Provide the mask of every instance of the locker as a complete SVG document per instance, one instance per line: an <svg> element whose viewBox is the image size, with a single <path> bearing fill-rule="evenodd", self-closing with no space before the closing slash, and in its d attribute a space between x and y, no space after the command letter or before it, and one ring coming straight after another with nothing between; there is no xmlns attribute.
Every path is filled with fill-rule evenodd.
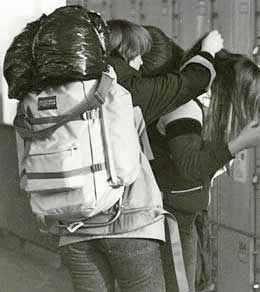
<svg viewBox="0 0 260 292"><path fill-rule="evenodd" d="M173 2L168 0L160 0L162 1L154 0L142 0L141 3L141 23L145 25L153 25L159 27L170 37L172 37L173 31L172 32L173 26L172 28L173 16Z"/></svg>
<svg viewBox="0 0 260 292"><path fill-rule="evenodd" d="M216 222L240 230L250 232L254 232L255 219L254 215L254 211L256 207L255 196L255 186L254 182L255 176L255 159L254 150L247 150L242 152L235 158L231 167L229 175L226 173L216 178L214 182L213 187L211 190L211 205L210 209L211 219Z"/></svg>
<svg viewBox="0 0 260 292"><path fill-rule="evenodd" d="M258 65L259 67L260 63L260 1L258 0L254 3L256 3L255 12L255 34L254 51L254 57L255 61Z"/></svg>
<svg viewBox="0 0 260 292"><path fill-rule="evenodd" d="M211 9L210 2L206 0L178 0L178 11L179 25L180 27L178 32L179 34L179 43L185 50L191 47L197 39L204 35L204 34L210 30L211 20Z"/></svg>
<svg viewBox="0 0 260 292"><path fill-rule="evenodd" d="M121 19L126 19L135 23L140 23L141 19L140 20L141 16L140 10L142 7L142 1L140 0L123 0L125 1L119 0L112 0L112 18Z"/></svg>
<svg viewBox="0 0 260 292"><path fill-rule="evenodd" d="M259 255L255 253L255 239L244 234L235 231L229 228L224 228L220 226L215 226L212 230L211 259L211 267L212 271L211 284L211 291L218 292L247 292L260 291L255 289L260 280Z"/></svg>
<svg viewBox="0 0 260 292"><path fill-rule="evenodd" d="M259 282L260 264L259 256L260 246L260 193L259 185L260 163L260 149L256 148L240 152L235 159L230 171L229 175L225 174L217 178L211 191L212 195L212 200L210 208L211 236L210 246L211 252L210 256L211 278L217 292L238 292L257 291L257 283ZM254 284L256 288L253 288Z"/></svg>
<svg viewBox="0 0 260 292"><path fill-rule="evenodd" d="M101 13L105 19L116 18L127 19L136 23L154 25L160 27L167 35L171 37L181 46L185 49L189 49L197 39L212 29L216 29L220 30L224 37L226 48L232 51L244 53L251 56L254 48L260 45L259 28L259 15L260 7L259 0L232 0L228 1L224 0L146 0L67 0L68 5L76 4L84 6L97 11ZM258 37L255 37L255 32L257 32Z"/></svg>
<svg viewBox="0 0 260 292"><path fill-rule="evenodd" d="M255 17L255 2L251 0L212 0L212 19L213 28L217 29L223 34L225 43L225 47L230 50L236 52L244 53L250 55L252 54L252 52L255 40L254 39L255 23L254 25Z"/></svg>

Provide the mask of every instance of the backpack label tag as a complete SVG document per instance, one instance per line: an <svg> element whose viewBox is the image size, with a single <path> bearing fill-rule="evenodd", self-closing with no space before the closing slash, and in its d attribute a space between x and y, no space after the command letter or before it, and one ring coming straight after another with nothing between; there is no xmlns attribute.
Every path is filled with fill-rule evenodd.
<svg viewBox="0 0 260 292"><path fill-rule="evenodd" d="M38 109L39 111L43 110L46 110L57 109L57 105L56 96L49 96L45 97L40 97L38 100Z"/></svg>

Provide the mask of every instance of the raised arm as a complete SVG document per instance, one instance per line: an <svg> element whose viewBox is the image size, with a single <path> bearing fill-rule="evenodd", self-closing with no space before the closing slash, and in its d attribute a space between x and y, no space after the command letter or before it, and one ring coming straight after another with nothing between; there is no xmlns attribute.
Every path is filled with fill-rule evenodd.
<svg viewBox="0 0 260 292"><path fill-rule="evenodd" d="M202 184L210 180L217 170L221 168L235 156L238 152L247 148L259 145L260 139L260 127L257 121L250 122L240 133L239 135L227 143L204 141L201 135L201 124L197 119L191 118L180 118L167 124L166 129L166 137L170 153L172 163L177 173L185 181L189 180L193 183Z"/></svg>
<svg viewBox="0 0 260 292"><path fill-rule="evenodd" d="M134 105L139 105L142 109L147 125L150 124L161 116L175 109L179 106L196 97L201 94L206 90L215 74L213 63L215 53L219 51L223 46L223 41L219 33L213 30L206 38L200 54L192 58L186 66L181 72L166 74L162 76L150 77L142 77L140 73L132 68L129 68L128 64L122 59L120 57L111 59L110 63L114 68L118 77L118 82L130 91L132 95Z"/></svg>

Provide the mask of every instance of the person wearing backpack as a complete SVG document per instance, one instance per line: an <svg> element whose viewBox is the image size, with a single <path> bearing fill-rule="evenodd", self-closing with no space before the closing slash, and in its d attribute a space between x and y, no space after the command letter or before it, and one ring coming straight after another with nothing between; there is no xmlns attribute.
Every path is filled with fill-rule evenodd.
<svg viewBox="0 0 260 292"><path fill-rule="evenodd" d="M260 75L259 70L255 64L245 56L230 53L222 49L215 57L215 66L217 74L208 93L198 97L198 101L191 101L172 112L163 116L148 129L155 158L151 163L158 183L164 194L164 207L175 215L179 225L185 265L190 291L195 292L197 256L198 234L196 220L206 212L209 202L209 189L212 178L217 170L221 168L234 158L235 154L244 149L258 145L260 136L258 118ZM168 292L179 291L174 274L174 268L170 260L170 252L167 246L162 249L162 254L166 280L166 288ZM191 50L186 53L182 61L183 67L200 51L202 39ZM144 64L144 70L150 67L150 61L154 56L148 52L143 59L149 62ZM207 285L208 275L204 273L204 289ZM168 51L160 51L164 57L168 55ZM211 93L211 100L207 99Z"/></svg>
<svg viewBox="0 0 260 292"><path fill-rule="evenodd" d="M160 255L160 244L165 241L164 230L164 218L161 193L157 185L147 157L143 152L150 153L145 133L145 126L141 110L137 108L133 109L131 93L117 83L116 76L107 61L108 45L108 27L99 15L80 6L68 6L60 8L30 25L15 39L6 53L4 71L10 90L10 97L20 99L17 115L14 122L16 129L24 141L24 147L21 172L21 188L27 192L32 211L36 215L41 231L53 233L59 237L59 248L63 261L68 267L75 292L91 291L110 292L115 291L115 281L121 291L137 292L152 291L165 292L165 284ZM25 52L27 57L19 59L21 49ZM127 169L133 167L133 175L129 175Z"/></svg>
<svg viewBox="0 0 260 292"><path fill-rule="evenodd" d="M59 244L63 260L69 268L75 291L115 291L115 280L122 291L166 291L160 256L160 246L164 239L164 213L161 194L152 172L148 159L144 154L144 144L134 159L139 161L139 171L131 183L121 184L120 180L114 184L111 179L112 172L106 161L96 162L95 151L109 144L109 137L101 138L105 128L103 123L113 120L104 118L106 103L106 99L113 101L113 97L130 97L130 93L119 84L111 72L105 72L108 62L106 57L108 48L107 28L98 15L77 6L62 7L37 22L30 37L30 46L27 46L29 63L24 68L27 76L33 76L37 82L32 83L30 78L24 83L24 75L14 78L18 63L11 61L12 54L20 49L20 38L16 39L16 51L12 48L8 51L5 72L8 80L19 86L13 91L14 95L22 86L23 94L18 98L21 100L15 123L17 129L25 141L24 164L26 170L20 174L25 182L25 190L28 192L32 209L37 215L38 220L48 232L53 232L52 226L57 227L57 233L60 238ZM109 197L121 193L120 201L105 209L95 209L95 205L88 206L90 192L94 201L100 186L109 187ZM201 65L202 71L206 72L206 79L215 72L207 59L202 57L201 63L206 63L211 70ZM215 32L213 38L213 52L222 46L222 39ZM136 124L140 138L145 131L140 110L137 116L140 122ZM173 83L183 84L185 79L179 80L179 76L169 76ZM131 129L127 127L114 135L114 140L117 134L129 135ZM184 281L179 282L182 288L186 279L181 266L180 278ZM138 59L130 63L138 69ZM125 151L127 147L122 147L114 156ZM55 219L50 226L46 217ZM204 50L212 46L206 40ZM117 142L107 147L112 151ZM178 237L177 229L175 229L175 244ZM122 115L126 118L134 116L133 112L129 115ZM87 163L86 159L93 160L91 165ZM94 184L101 179L103 184ZM132 144L133 135L127 146ZM101 151L97 156L104 157ZM179 259L182 254L178 248ZM173 88L168 88L168 99L169 93ZM188 291L186 285L182 291ZM115 127L107 127L115 131ZM98 131L100 136L94 136ZM110 107L110 114L114 114Z"/></svg>

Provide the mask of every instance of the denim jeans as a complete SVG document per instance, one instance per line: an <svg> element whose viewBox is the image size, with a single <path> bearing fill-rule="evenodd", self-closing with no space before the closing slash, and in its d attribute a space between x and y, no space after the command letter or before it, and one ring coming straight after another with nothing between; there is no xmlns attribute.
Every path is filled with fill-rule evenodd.
<svg viewBox="0 0 260 292"><path fill-rule="evenodd" d="M180 212L173 211L171 208L165 205L166 209L174 214L177 220L179 228L180 236L182 247L184 261L188 282L190 288L190 292L195 292L196 271L197 263L197 245L198 237L197 230L195 224L196 214L187 214ZM178 288L176 277L174 270L174 265L172 261L171 251L170 247L168 231L166 229L166 243L162 246L161 250L161 254L163 263L163 267L165 275L166 285L166 292L181 292Z"/></svg>
<svg viewBox="0 0 260 292"><path fill-rule="evenodd" d="M81 242L64 246L61 250L62 257L70 272L75 292L115 292L115 282L117 282L121 292L165 292L165 283L160 254L160 244L158 241L146 239L120 238L99 239Z"/></svg>

